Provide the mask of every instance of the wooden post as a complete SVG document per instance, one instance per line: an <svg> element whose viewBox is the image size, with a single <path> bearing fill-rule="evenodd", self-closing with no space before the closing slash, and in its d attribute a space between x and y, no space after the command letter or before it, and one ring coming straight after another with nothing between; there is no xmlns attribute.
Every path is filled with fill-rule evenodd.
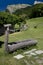
<svg viewBox="0 0 43 65"><path fill-rule="evenodd" d="M8 24L3 26L7 28L5 32L5 43L4 41L5 50L8 54L9 50L8 46L9 34L9 28L11 25L12 24Z"/></svg>

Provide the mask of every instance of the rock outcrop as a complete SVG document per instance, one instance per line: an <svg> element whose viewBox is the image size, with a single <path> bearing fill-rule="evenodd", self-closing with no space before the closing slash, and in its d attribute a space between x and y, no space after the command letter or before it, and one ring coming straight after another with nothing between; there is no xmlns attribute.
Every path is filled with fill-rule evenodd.
<svg viewBox="0 0 43 65"><path fill-rule="evenodd" d="M11 5L8 5L6 9L6 11L10 11L8 12L12 13L19 9L29 7L27 6L32 6L28 4L19 4L13 5L15 4Z"/></svg>

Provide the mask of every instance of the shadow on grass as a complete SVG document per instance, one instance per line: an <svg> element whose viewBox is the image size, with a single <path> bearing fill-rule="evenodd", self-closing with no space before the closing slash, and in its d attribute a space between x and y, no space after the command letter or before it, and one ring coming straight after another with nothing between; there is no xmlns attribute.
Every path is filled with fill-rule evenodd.
<svg viewBox="0 0 43 65"><path fill-rule="evenodd" d="M4 44L4 42L0 41L0 48L2 48L2 44Z"/></svg>

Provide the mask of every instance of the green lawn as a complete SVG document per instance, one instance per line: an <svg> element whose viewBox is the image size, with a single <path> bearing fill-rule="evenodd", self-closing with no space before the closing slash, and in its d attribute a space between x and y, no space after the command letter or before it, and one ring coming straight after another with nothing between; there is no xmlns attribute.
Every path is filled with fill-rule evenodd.
<svg viewBox="0 0 43 65"><path fill-rule="evenodd" d="M9 42L19 41L17 40L21 41L19 40L30 39L36 39L38 42L37 46L33 47L30 47L29 49L29 47L23 50L23 49L18 50L11 54L6 54L4 50L4 44L3 44L1 49L0 47L0 65L27 65L24 61L25 58L25 60L28 59L26 60L30 62L30 65L32 65L31 62L32 59L34 62L34 57L32 57L29 59L26 57L18 61L19 60L14 59L13 56L19 53L23 54L21 53L32 48L41 49L43 50L43 17L39 17L41 18L37 18L26 20L27 21L28 29L28 30L20 32L14 33L9 35ZM4 41L5 39L5 35L1 36L0 37L0 41ZM40 64L36 64L38 63L36 61L34 65L38 65ZM34 28L35 25L37 25L37 28ZM39 65L43 65L43 64L41 64ZM43 56L42 54L41 56Z"/></svg>

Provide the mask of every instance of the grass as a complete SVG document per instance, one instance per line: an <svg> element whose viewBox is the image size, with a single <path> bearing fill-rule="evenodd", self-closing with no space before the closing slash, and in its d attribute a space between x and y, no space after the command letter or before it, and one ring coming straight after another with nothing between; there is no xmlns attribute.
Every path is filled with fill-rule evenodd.
<svg viewBox="0 0 43 65"><path fill-rule="evenodd" d="M43 51L43 17L39 17L41 18L37 18L26 20L28 25L28 30L20 32L14 33L9 35L9 42L19 41L17 40L21 41L19 40L30 39L36 39L38 42L37 46L33 47L28 48L30 47L28 47L23 50L23 49L18 50L11 54L6 54L4 50L4 43L0 49L0 65L27 65L24 61L25 58L25 61L26 60L30 62L31 65L31 60L35 61L34 60L34 58L30 58L30 61L26 56L24 59L23 59L19 60L14 59L13 56L17 54L21 53L27 50L34 48L38 49L42 49ZM4 41L5 39L5 35L1 36L0 37L0 41ZM38 62L35 62L35 65L38 65L40 65L36 63ZM37 25L37 28L34 28L35 25ZM42 54L42 56L43 56L43 55ZM41 63L41 65L42 65L42 64Z"/></svg>

